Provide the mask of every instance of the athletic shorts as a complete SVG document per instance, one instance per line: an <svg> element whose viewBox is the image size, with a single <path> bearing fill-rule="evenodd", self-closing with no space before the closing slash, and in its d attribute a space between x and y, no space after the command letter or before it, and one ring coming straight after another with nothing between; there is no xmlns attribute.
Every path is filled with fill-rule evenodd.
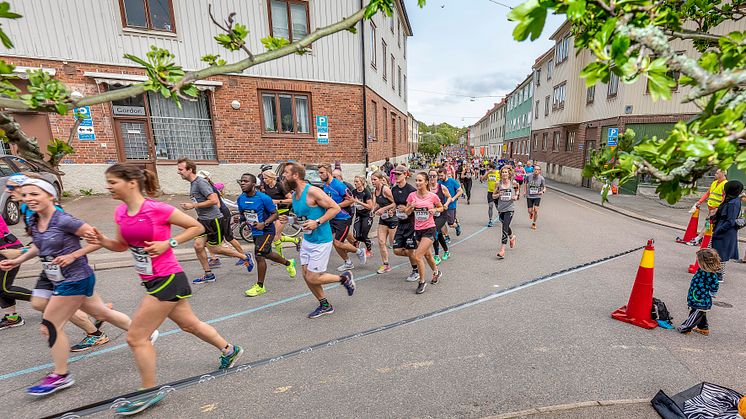
<svg viewBox="0 0 746 419"><path fill-rule="evenodd" d="M158 277L142 283L146 290L147 294L156 298L160 301L167 301L174 302L191 297L192 293L188 278L184 272L178 272L168 276Z"/></svg>
<svg viewBox="0 0 746 419"><path fill-rule="evenodd" d="M41 298L48 299L52 296L54 288L54 284L47 278L46 273L42 271L32 292L32 296Z"/></svg>
<svg viewBox="0 0 746 419"><path fill-rule="evenodd" d="M330 222L330 227L331 225L333 235L335 240L344 241L349 233L352 219L351 217L345 220L339 219L332 219Z"/></svg>
<svg viewBox="0 0 746 419"><path fill-rule="evenodd" d="M416 249L417 245L415 237L414 223L410 222L411 223L399 223L394 237L393 248L396 249Z"/></svg>
<svg viewBox="0 0 746 419"><path fill-rule="evenodd" d="M521 180L516 179L516 182L520 185L522 185L524 183L524 179L519 179Z"/></svg>
<svg viewBox="0 0 746 419"><path fill-rule="evenodd" d="M385 219L379 218L379 225L382 225L390 229L395 229L397 228L399 224L399 220L395 217L391 217L387 219Z"/></svg>
<svg viewBox="0 0 746 419"><path fill-rule="evenodd" d="M423 230L416 230L415 233L415 239L418 243L424 238L428 238L433 241L435 240L435 235L436 231L435 227L431 227Z"/></svg>
<svg viewBox="0 0 746 419"><path fill-rule="evenodd" d="M447 221L448 225L452 225L456 223L456 210L455 208L453 209L447 209L446 213Z"/></svg>
<svg viewBox="0 0 746 419"><path fill-rule="evenodd" d="M444 214L434 219L436 226L436 231L441 231L442 228L446 225L447 221L447 218Z"/></svg>
<svg viewBox="0 0 746 419"><path fill-rule="evenodd" d="M317 273L322 273L326 271L333 246L333 242L322 243L318 244L312 243L306 240L302 240L299 255L300 262L302 266L306 266L309 271Z"/></svg>
<svg viewBox="0 0 746 419"><path fill-rule="evenodd" d="M272 252L272 243L274 235L274 232L269 232L265 231L262 235L253 236L254 248L254 253L256 256L260 256L264 257Z"/></svg>
<svg viewBox="0 0 746 419"><path fill-rule="evenodd" d="M54 285L53 296L81 296L90 297L92 296L96 280L95 279L95 275L91 275L83 280L69 282L65 281L55 284Z"/></svg>
<svg viewBox="0 0 746 419"><path fill-rule="evenodd" d="M494 201L493 192L489 192L488 190L487 195L487 200L488 204L493 203Z"/></svg>
<svg viewBox="0 0 746 419"><path fill-rule="evenodd" d="M540 205L541 198L527 198L527 205L529 209L533 208L534 206L539 207Z"/></svg>
<svg viewBox="0 0 746 419"><path fill-rule="evenodd" d="M205 227L205 232L200 237L204 236L207 240L207 244L210 246L219 246L227 239L223 233L230 230L230 220L225 217L215 219L207 220L197 220Z"/></svg>

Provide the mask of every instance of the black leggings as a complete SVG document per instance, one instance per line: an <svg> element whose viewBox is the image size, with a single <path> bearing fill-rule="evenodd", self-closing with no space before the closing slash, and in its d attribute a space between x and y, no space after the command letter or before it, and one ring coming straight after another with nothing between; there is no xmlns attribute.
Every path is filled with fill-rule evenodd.
<svg viewBox="0 0 746 419"><path fill-rule="evenodd" d="M461 181L463 188L465 196L466 194L467 200L470 200L471 195L472 183L472 178L462 178Z"/></svg>
<svg viewBox="0 0 746 419"><path fill-rule="evenodd" d="M445 238L444 234L442 233L442 229L446 222L446 216L441 216L435 220L436 222L436 226L435 239L433 243L434 251L434 255L439 255L440 247L441 245L446 253L449 251Z"/></svg>
<svg viewBox="0 0 746 419"><path fill-rule="evenodd" d="M17 300L29 301L31 297L32 292L26 288L14 286L13 283L20 268L17 267L9 271L4 271L0 274L3 278L0 278L0 308L5 309L14 306ZM5 260L6 258L0 255L0 260Z"/></svg>
<svg viewBox="0 0 746 419"><path fill-rule="evenodd" d="M373 223L373 219L370 215L366 216L361 216L358 214L355 219L353 229L353 236L357 242L364 242L367 250L371 250L372 246L372 242L368 236Z"/></svg>
<svg viewBox="0 0 746 419"><path fill-rule="evenodd" d="M507 244L510 236L512 236L512 230L510 226L513 217L514 211L507 212L499 212L499 218L502 224L502 244Z"/></svg>

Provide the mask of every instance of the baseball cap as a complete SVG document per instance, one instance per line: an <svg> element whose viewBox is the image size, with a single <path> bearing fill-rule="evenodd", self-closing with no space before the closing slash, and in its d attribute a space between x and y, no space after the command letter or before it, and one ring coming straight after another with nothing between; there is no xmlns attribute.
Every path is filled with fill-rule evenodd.
<svg viewBox="0 0 746 419"><path fill-rule="evenodd" d="M407 173L408 170L406 166L402 165L397 165L393 171L395 173Z"/></svg>
<svg viewBox="0 0 746 419"><path fill-rule="evenodd" d="M197 176L204 178L210 178L211 173L209 171L203 170L201 170L197 172Z"/></svg>

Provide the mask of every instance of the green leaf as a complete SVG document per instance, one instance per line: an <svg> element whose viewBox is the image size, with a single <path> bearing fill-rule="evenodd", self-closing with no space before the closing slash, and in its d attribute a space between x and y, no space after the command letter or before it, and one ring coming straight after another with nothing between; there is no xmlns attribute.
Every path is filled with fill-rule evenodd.
<svg viewBox="0 0 746 419"><path fill-rule="evenodd" d="M284 38L266 37L261 39L262 43L268 51L271 51L279 49L290 44L290 41Z"/></svg>
<svg viewBox="0 0 746 419"><path fill-rule="evenodd" d="M149 63L138 57L134 55L130 54L124 54L124 58L135 62L139 64L144 67L148 67Z"/></svg>
<svg viewBox="0 0 746 419"><path fill-rule="evenodd" d="M609 64L607 63L597 61L589 64L580 72L580 77L585 79L585 83L587 87L594 86L597 82L608 78L609 72Z"/></svg>
<svg viewBox="0 0 746 419"><path fill-rule="evenodd" d="M538 39L543 29L546 20L547 10L545 7L541 6L539 0L528 0L512 10L507 14L510 21L517 21L519 22L513 31L513 38L518 41L523 41L530 36L532 41Z"/></svg>
<svg viewBox="0 0 746 419"><path fill-rule="evenodd" d="M625 56L630 46L631 42L627 35L617 34L614 38L612 45L612 58L616 59L621 56Z"/></svg>
<svg viewBox="0 0 746 419"><path fill-rule="evenodd" d="M567 13L566 11L567 17L571 20L581 19L586 12L586 0L569 0L568 3Z"/></svg>
<svg viewBox="0 0 746 419"><path fill-rule="evenodd" d="M603 45L608 45L611 39L611 36L615 28L617 20L615 17L610 19L606 20L600 31L596 35L596 39Z"/></svg>
<svg viewBox="0 0 746 419"><path fill-rule="evenodd" d="M351 33L353 34L357 34L357 29L354 24L353 26L348 27L346 30Z"/></svg>

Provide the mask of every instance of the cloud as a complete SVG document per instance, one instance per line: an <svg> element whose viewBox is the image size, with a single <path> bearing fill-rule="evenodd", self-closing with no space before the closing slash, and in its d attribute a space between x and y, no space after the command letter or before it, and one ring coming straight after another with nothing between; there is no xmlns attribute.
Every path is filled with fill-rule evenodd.
<svg viewBox="0 0 746 419"><path fill-rule="evenodd" d="M454 79L450 82L454 91L463 94L474 94L475 96L490 95L500 95L512 91L521 80L526 76L517 73L507 74L499 71L485 74L462 77Z"/></svg>

